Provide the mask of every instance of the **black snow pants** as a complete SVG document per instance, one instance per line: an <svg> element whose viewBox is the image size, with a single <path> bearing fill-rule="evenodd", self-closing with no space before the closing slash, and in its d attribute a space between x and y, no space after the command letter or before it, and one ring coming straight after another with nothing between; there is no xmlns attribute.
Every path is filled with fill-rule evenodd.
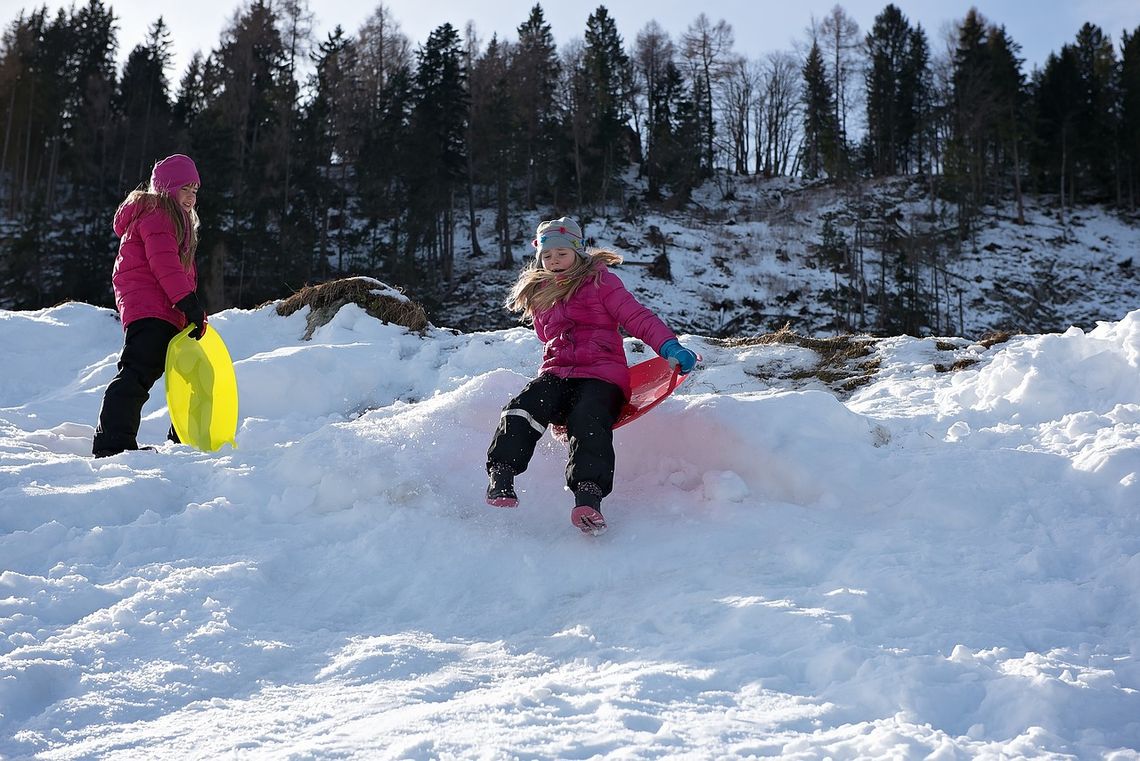
<svg viewBox="0 0 1140 761"><path fill-rule="evenodd" d="M615 455L613 447L613 427L625 402L623 391L614 383L592 378L562 378L545 373L533 380L504 407L487 455L488 468L496 464L508 465L516 475L526 470L537 443L550 424L565 425L569 442L569 456L566 472L566 484L574 492L580 483L593 482L601 489L603 498L612 491L615 466Z"/></svg>
<svg viewBox="0 0 1140 761"><path fill-rule="evenodd" d="M123 451L138 449L137 436L140 425L142 408L149 398L150 389L164 372L167 346L180 330L172 324L160 318L143 318L130 323L126 329L123 349L117 365L118 372L105 391L93 443L93 454L97 457L113 455ZM168 437L178 441L172 427Z"/></svg>

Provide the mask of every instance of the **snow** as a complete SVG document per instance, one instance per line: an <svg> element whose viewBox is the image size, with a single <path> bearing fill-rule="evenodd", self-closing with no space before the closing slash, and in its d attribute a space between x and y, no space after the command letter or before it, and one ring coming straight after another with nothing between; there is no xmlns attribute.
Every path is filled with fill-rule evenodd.
<svg viewBox="0 0 1140 761"><path fill-rule="evenodd" d="M1139 758L1140 742L1140 310L1085 330L1018 336L990 347L961 339L895 337L875 343L876 376L847 394L787 373L813 364L800 346L736 345L683 334L705 363L679 391L647 416L617 431L618 483L603 507L612 528L602 537L585 537L568 523L572 499L561 486L566 450L548 435L519 481L522 506L513 510L484 506L483 456L501 406L537 369L540 345L525 328L462 334L433 326L421 335L381 323L350 305L304 342L306 309L282 319L271 306L210 316L235 361L241 397L238 446L209 454L162 442L168 422L159 384L145 408L141 440L159 447L95 461L88 452L102 392L114 372L122 331L110 310L72 303L41 311L0 313L0 569L0 758L124 758L792 758ZM938 369L956 359L973 361L957 372ZM628 340L631 363L647 350Z"/></svg>

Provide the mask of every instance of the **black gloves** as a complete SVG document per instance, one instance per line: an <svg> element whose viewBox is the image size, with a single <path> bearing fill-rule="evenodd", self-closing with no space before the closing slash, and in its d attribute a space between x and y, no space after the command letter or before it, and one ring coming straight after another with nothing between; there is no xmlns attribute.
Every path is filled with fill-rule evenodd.
<svg viewBox="0 0 1140 761"><path fill-rule="evenodd" d="M203 309L195 293L191 292L174 304L186 317L187 321L195 326L188 335L195 340L200 340L206 329L207 320Z"/></svg>

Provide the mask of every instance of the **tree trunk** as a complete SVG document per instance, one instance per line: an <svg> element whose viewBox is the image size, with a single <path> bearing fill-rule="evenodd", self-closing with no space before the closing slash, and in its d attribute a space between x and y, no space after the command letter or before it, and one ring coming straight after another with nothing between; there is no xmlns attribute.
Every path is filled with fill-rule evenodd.
<svg viewBox="0 0 1140 761"><path fill-rule="evenodd" d="M1018 225L1025 225L1024 204L1020 178L1021 170L1019 154L1019 141L1015 132L1013 138L1014 182L1014 188L1017 207L1017 216L1016 221ZM1013 112L1013 108L1011 103L1011 119L1016 119L1016 115Z"/></svg>
<svg viewBox="0 0 1140 761"><path fill-rule="evenodd" d="M470 155L470 151L468 151L467 162L467 186L466 191L467 195L469 224L471 244L471 257L480 257L484 255L480 245L478 235L478 227L475 212L474 179L474 175L473 162Z"/></svg>
<svg viewBox="0 0 1140 761"><path fill-rule="evenodd" d="M205 277L199 279L199 290L208 308L212 313L232 306L226 299L224 291L224 274L227 257L227 248L224 240L219 240L210 247L207 258L205 270Z"/></svg>

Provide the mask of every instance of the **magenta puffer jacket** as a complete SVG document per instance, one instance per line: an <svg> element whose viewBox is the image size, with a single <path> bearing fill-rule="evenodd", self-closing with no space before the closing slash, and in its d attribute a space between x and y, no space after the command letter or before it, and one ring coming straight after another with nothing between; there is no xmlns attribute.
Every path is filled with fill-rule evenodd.
<svg viewBox="0 0 1140 761"><path fill-rule="evenodd" d="M115 261L112 278L116 304L124 328L135 320L150 317L161 318L181 329L187 325L185 315L173 304L195 290L197 283L196 265L193 261L188 272L179 259L175 226L165 211L158 207L148 212L141 201L121 207L114 218L114 231L120 238L120 248Z"/></svg>
<svg viewBox="0 0 1140 761"><path fill-rule="evenodd" d="M589 279L568 299L534 315L534 327L538 337L545 343L541 373L550 373L563 378L596 378L613 383L621 388L627 400L631 393L628 367L619 326L632 336L641 340L655 351L675 335L658 317L634 298L618 277L607 270L603 264L598 282Z"/></svg>

